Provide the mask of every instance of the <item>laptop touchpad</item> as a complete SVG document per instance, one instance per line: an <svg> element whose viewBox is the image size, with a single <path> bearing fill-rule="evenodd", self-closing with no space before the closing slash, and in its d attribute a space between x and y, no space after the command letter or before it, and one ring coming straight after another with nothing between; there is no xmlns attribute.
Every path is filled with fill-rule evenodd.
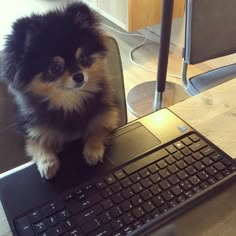
<svg viewBox="0 0 236 236"><path fill-rule="evenodd" d="M111 163L111 164L115 165L119 165L126 162L131 160L144 153L154 148L160 144L160 140L156 138L153 134L140 123L136 121L136 123L130 125L123 128L122 128L116 132L113 138L113 143L107 150L105 159Z"/></svg>

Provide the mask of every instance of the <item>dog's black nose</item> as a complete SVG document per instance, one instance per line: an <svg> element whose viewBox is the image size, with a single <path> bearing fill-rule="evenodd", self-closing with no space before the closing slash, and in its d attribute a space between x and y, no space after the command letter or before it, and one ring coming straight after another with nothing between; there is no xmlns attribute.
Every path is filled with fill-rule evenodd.
<svg viewBox="0 0 236 236"><path fill-rule="evenodd" d="M79 72L80 73L75 73L77 74L73 75L73 80L78 83L80 83L84 82L84 77L83 73Z"/></svg>

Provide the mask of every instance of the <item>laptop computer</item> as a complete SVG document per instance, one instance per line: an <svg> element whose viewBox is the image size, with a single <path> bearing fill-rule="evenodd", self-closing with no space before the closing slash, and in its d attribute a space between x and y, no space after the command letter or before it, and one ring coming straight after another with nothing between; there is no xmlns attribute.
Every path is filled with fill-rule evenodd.
<svg viewBox="0 0 236 236"><path fill-rule="evenodd" d="M78 141L66 145L60 156L62 164L58 174L55 178L49 181L41 178L34 163L30 163L1 174L0 183L0 195L3 206L12 231L14 235L75 235L103 236L110 235L140 235L157 227L195 204L197 200L209 195L213 189L222 187L231 180L235 180L236 172L236 166L235 161L168 109L162 109L126 125L116 130L113 136L113 143L107 150L105 154L104 163L97 166L87 166L82 157L82 144Z"/></svg>

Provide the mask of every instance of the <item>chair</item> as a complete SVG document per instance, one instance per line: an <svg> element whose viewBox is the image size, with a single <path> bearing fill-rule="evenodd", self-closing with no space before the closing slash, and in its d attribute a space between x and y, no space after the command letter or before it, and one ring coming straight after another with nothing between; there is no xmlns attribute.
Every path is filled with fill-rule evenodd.
<svg viewBox="0 0 236 236"><path fill-rule="evenodd" d="M185 44L183 54L182 81L187 92L191 95L195 95L223 83L236 77L236 64L229 65L220 67L209 71L191 78L187 78L187 74L188 64L192 65L232 54L236 52L236 15L235 11L236 7L236 0L186 0L186 21Z"/></svg>
<svg viewBox="0 0 236 236"><path fill-rule="evenodd" d="M16 132L14 125L13 117L14 113L14 108L13 97L9 93L5 85L0 81L0 148L0 173L4 172L15 167L29 162L29 158L25 155L24 148L24 140L22 136ZM109 49L108 54L107 60L108 64L108 70L111 75L110 78L114 80L115 89L115 93L117 96L117 100L121 109L121 117L119 125L123 125L127 123L127 115L124 85L122 67L120 55L119 50L117 43L113 37L106 36ZM1 71L1 62L2 58L0 56L0 73Z"/></svg>
<svg viewBox="0 0 236 236"><path fill-rule="evenodd" d="M118 45L116 41L113 37L107 35L108 51L107 61L108 65L108 70L110 74L113 81L114 86L115 90L115 95L117 96L117 100L119 104L121 111L120 123L118 124L121 126L127 123L127 117L126 98L124 84L123 72L121 58L119 49Z"/></svg>

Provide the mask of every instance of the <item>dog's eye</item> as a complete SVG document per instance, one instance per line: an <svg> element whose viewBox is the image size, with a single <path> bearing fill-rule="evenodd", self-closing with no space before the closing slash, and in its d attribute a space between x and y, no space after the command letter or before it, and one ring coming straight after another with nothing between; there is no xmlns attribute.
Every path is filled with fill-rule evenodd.
<svg viewBox="0 0 236 236"><path fill-rule="evenodd" d="M85 57L80 57L79 60L79 64L84 67L88 67L90 65L90 61L88 57L84 56Z"/></svg>
<svg viewBox="0 0 236 236"><path fill-rule="evenodd" d="M56 76L58 76L62 75L62 74L64 71L64 65L60 63L54 63L56 64L52 64L49 69L52 74Z"/></svg>

